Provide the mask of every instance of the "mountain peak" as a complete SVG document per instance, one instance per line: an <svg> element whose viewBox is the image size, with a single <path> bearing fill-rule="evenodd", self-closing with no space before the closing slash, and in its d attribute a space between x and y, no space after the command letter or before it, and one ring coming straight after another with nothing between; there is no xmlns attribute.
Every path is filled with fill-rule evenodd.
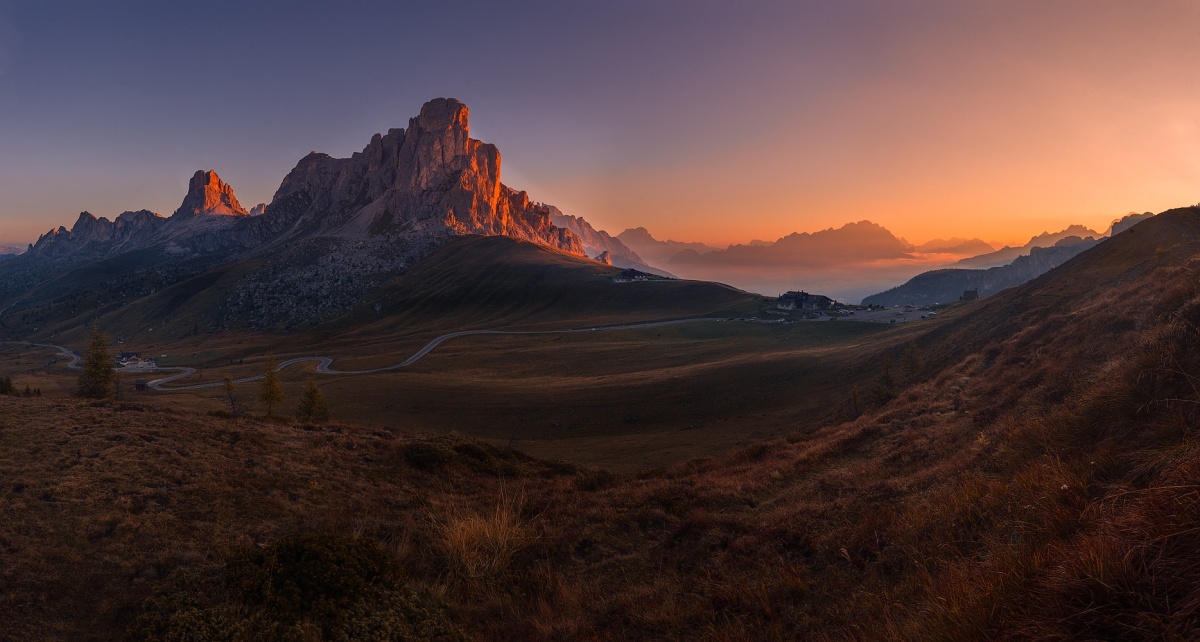
<svg viewBox="0 0 1200 642"><path fill-rule="evenodd" d="M453 98L436 98L425 103L422 107L418 116L413 123L419 129L430 132L446 131L460 128L465 133L469 133L469 110L465 104Z"/></svg>
<svg viewBox="0 0 1200 642"><path fill-rule="evenodd" d="M237 200L230 185L222 181L214 170L198 170L191 179L188 193L175 215L194 215L245 216L249 214Z"/></svg>

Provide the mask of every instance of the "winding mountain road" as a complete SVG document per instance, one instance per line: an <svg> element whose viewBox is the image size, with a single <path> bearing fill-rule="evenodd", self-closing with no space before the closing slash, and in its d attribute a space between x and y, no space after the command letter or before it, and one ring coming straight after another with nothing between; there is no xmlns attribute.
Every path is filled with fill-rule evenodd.
<svg viewBox="0 0 1200 642"><path fill-rule="evenodd" d="M325 356L297 357L280 362L275 371L280 371L290 366L307 362L317 362L316 373L335 375L355 375L379 373L401 369L413 364L428 354L441 344L451 339L475 335L524 335L557 334L638 329L699 322L724 321L725 318L702 317L611 326L604 326L558 330L530 331L500 330L470 330L448 333L435 338L407 359L394 365L364 370L337 370L332 368L333 359ZM156 391L170 392L219 387L224 385L223 381L207 383L172 386L168 384L195 374L198 370L188 367L154 368L158 372L177 372L173 375L149 381L146 386ZM54 349L71 360L66 366L72 369L78 369L81 356L61 345L8 341L0 343L24 345ZM245 383L264 379L262 374L233 380L236 383Z"/></svg>

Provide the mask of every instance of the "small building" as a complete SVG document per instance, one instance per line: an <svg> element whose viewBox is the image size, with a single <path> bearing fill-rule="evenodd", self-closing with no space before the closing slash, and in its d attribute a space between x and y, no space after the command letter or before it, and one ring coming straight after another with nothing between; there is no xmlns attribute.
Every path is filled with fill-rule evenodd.
<svg viewBox="0 0 1200 642"><path fill-rule="evenodd" d="M614 282L623 282L646 281L650 279L651 275L631 268L627 268L618 273L613 279Z"/></svg>
<svg viewBox="0 0 1200 642"><path fill-rule="evenodd" d="M135 381L135 390L140 392L148 390L148 384L147 380L143 379L139 379Z"/></svg>
<svg viewBox="0 0 1200 642"><path fill-rule="evenodd" d="M837 308L841 306L827 296L810 294L803 291L790 291L778 296L776 307L782 310L789 310L824 311Z"/></svg>
<svg viewBox="0 0 1200 642"><path fill-rule="evenodd" d="M959 301L968 301L977 300L979 297L978 293L978 289L974 289L970 290L965 290Z"/></svg>

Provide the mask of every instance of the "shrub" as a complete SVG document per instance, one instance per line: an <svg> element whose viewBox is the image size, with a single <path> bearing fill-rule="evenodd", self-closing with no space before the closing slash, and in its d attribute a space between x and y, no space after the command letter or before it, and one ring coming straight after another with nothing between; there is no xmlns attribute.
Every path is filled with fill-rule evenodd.
<svg viewBox="0 0 1200 642"><path fill-rule="evenodd" d="M369 542L328 534L301 533L285 537L266 549L247 550L230 558L222 570L182 573L176 579L175 590L148 599L127 637L132 640L280 640L288 641L335 640L463 640L463 634L448 618L444 606L429 593L408 585L395 561Z"/></svg>
<svg viewBox="0 0 1200 642"><path fill-rule="evenodd" d="M402 450L402 456L409 465L424 470L433 470L441 468L455 459L454 451L438 443L426 441L417 441L406 444Z"/></svg>

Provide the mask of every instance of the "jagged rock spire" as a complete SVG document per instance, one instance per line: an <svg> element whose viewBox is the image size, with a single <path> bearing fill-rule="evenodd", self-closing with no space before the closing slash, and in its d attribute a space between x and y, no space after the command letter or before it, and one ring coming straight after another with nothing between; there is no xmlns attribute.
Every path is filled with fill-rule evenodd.
<svg viewBox="0 0 1200 642"><path fill-rule="evenodd" d="M238 202L230 185L222 181L214 170L200 170L195 173L189 183L189 191L179 209L175 212L175 216L199 215L244 216L249 214Z"/></svg>

